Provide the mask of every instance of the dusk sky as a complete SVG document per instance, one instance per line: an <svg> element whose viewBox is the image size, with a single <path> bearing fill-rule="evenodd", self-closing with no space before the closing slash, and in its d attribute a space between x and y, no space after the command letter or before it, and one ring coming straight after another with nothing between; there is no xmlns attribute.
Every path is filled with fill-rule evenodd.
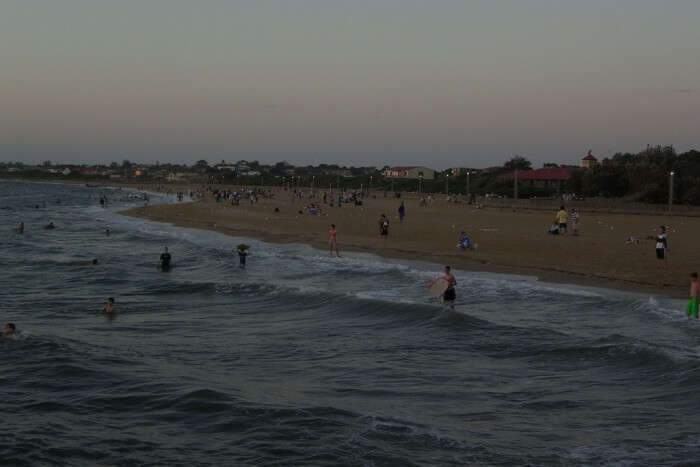
<svg viewBox="0 0 700 467"><path fill-rule="evenodd" d="M77 163L121 161L170 162L257 160L270 163L285 160L295 164L337 163L344 165L422 164L436 168L455 166L482 167L499 164L517 153L539 165L544 162L578 163L588 148L604 157L618 151L639 151L648 144L672 144L680 151L700 147L700 0L594 0L372 1L294 0L200 1L0 0L0 160L33 163L48 160Z"/></svg>

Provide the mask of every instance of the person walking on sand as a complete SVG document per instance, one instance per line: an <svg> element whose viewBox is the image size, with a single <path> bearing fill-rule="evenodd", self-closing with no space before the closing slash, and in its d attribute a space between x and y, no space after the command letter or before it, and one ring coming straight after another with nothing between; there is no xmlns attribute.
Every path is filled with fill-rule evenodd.
<svg viewBox="0 0 700 467"><path fill-rule="evenodd" d="M382 214L379 219L378 221L379 229L379 234L380 238L386 239L388 237L388 233L389 225L388 219L385 214Z"/></svg>
<svg viewBox="0 0 700 467"><path fill-rule="evenodd" d="M579 235L579 230L580 214L577 208L572 208L571 213L571 219L574 237Z"/></svg>
<svg viewBox="0 0 700 467"><path fill-rule="evenodd" d="M402 201L399 206L398 211L399 219L400 223L403 223L403 221L406 215L406 209L403 201Z"/></svg>
<svg viewBox="0 0 700 467"><path fill-rule="evenodd" d="M698 319L698 314L699 310L698 303L699 286L698 279L698 272L694 272L690 274L690 287L689 300L686 307L686 316L690 319L692 315L695 319Z"/></svg>
<svg viewBox="0 0 700 467"><path fill-rule="evenodd" d="M331 227L328 233L329 237L329 242L328 240L329 248L329 256L333 258L333 251L335 248L336 255L339 259L340 257L337 236L337 232L335 224L331 224Z"/></svg>
<svg viewBox="0 0 700 467"><path fill-rule="evenodd" d="M667 263L667 257L668 243L666 231L666 227L662 225L658 227L658 233L655 238L656 242L655 246L656 250L656 256L658 260L664 261L664 265L668 264Z"/></svg>
<svg viewBox="0 0 700 467"><path fill-rule="evenodd" d="M555 224L557 224L559 228L559 235L566 235L566 232L568 220L568 214L564 206L562 205L559 210L556 214L555 219Z"/></svg>

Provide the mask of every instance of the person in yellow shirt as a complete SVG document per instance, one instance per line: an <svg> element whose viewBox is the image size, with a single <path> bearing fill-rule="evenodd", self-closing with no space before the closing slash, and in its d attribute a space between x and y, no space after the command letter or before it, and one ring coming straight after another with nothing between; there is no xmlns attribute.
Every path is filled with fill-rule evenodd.
<svg viewBox="0 0 700 467"><path fill-rule="evenodd" d="M559 227L559 234L564 235L566 234L568 219L568 214L564 206L561 206L555 217L555 222Z"/></svg>

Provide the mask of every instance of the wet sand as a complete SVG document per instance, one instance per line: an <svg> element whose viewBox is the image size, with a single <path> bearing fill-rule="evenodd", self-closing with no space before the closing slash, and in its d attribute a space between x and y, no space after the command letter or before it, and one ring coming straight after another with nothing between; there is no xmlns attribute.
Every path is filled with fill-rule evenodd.
<svg viewBox="0 0 700 467"><path fill-rule="evenodd" d="M406 221L399 223L397 210L401 200L378 193L366 199L363 206L345 205L341 208L324 206L328 216L298 214L309 199L293 202L290 193L277 189L275 199L262 199L255 206L244 200L240 207L207 199L193 203L152 206L128 210L124 214L184 226L215 230L226 234L259 238L268 242L302 243L326 250L329 224L336 223L341 251L357 251L374 253L382 256L428 261L464 269L502 273L534 275L542 280L666 294L678 297L686 296L689 272L700 270L700 249L697 238L700 227L700 218L658 215L634 215L581 212L580 235L553 236L546 233L556 213L507 208L476 208L470 205L447 203L442 197L427 207L420 207L418 197L404 197L407 213ZM655 228L662 224L668 226L670 254L667 262L656 260L655 241L646 238L655 234ZM389 239L380 239L376 220L384 212L390 217ZM475 250L460 250L455 246L463 229L478 246ZM641 239L639 244L625 244L631 234Z"/></svg>

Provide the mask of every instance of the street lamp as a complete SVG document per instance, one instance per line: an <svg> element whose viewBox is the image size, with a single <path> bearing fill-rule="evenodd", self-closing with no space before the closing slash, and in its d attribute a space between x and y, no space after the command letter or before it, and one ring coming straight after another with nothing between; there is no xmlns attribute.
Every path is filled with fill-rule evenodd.
<svg viewBox="0 0 700 467"><path fill-rule="evenodd" d="M449 196L449 172L446 176L446 195Z"/></svg>
<svg viewBox="0 0 700 467"><path fill-rule="evenodd" d="M419 193L422 193L422 187L423 177L423 173L420 173L419 176Z"/></svg>
<svg viewBox="0 0 700 467"><path fill-rule="evenodd" d="M669 175L669 194L668 199L669 207L668 205L669 212L671 211L673 202L674 177L675 173L674 171L671 171Z"/></svg>
<svg viewBox="0 0 700 467"><path fill-rule="evenodd" d="M467 171L466 174L466 185L465 189L467 198L467 200L469 200L470 184L470 171Z"/></svg>

